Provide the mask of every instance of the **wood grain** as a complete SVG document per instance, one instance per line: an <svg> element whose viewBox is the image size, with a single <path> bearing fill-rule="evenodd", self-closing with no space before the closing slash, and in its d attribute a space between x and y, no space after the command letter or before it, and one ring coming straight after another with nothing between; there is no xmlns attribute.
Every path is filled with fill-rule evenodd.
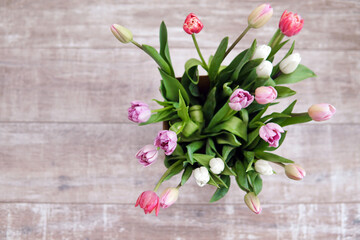
<svg viewBox="0 0 360 240"><path fill-rule="evenodd" d="M158 46L158 30L161 20L165 20L169 28L170 40L170 47L193 48L191 39L181 28L186 15L191 12L198 14L206 26L198 38L202 47L210 47L215 50L223 36L229 35L234 40L246 26L247 18L250 10L264 2L262 1L196 1L178 2L174 0L165 2L161 1L116 1L112 0L100 1L53 1L49 4L44 1L22 1L2 1L1 8L1 15L3 20L0 24L0 47L30 48L111 48L118 47L119 43L110 35L109 26L114 23L125 25L133 31L136 40L141 43ZM299 12L306 19L305 26L300 35L296 37L299 48L314 49L325 49L360 50L358 40L360 36L359 25L360 18L359 11L359 2L354 0L342 1L333 0L320 2L313 0L300 4L296 0L288 1L271 1L276 13L267 25L260 30L252 30L245 39L269 39L276 30L282 12L286 9ZM242 41L239 46L247 47Z"/></svg>
<svg viewBox="0 0 360 240"><path fill-rule="evenodd" d="M136 208L132 205L124 205L104 204L98 205L86 204L82 205L74 204L65 205L53 204L0 204L0 238L5 239L46 239L50 240L67 239L83 239L94 240L127 239L131 240L152 239L183 240L198 239L202 240L213 239L225 239L229 240L246 239L278 239L301 240L322 240L333 239L352 240L360 238L360 234L358 230L360 226L360 204L334 204L264 205L262 215L256 215L250 212L242 202L237 204L217 205L219 204L206 205L178 204L167 209L161 209L158 218L153 215L144 215L142 209Z"/></svg>
<svg viewBox="0 0 360 240"><path fill-rule="evenodd" d="M197 239L276 239L280 240L323 239L349 240L360 239L360 155L358 149L360 131L359 94L360 80L360 0L327 0L321 1L273 0L274 16L266 26L258 30L251 30L224 62L228 63L236 53L249 46L255 37L260 44L266 44L276 29L280 17L284 9L297 12L306 20L302 32L293 38L303 63L315 71L318 77L290 86L299 93L272 108L277 112L296 98L300 100L295 108L297 112L305 111L313 103L329 102L337 107L337 113L331 121L287 127L288 134L279 154L294 160L306 169L308 175L301 182L291 181L285 177L282 169L276 166L277 176L263 176L264 184L260 197L263 211L259 216L252 214L243 203L243 192L238 189L234 180L227 197L214 204L207 203L215 189L209 186L199 189L192 177L181 190L178 203L161 212L159 217L144 215L142 210L132 205L141 192L152 188L165 169L161 160L145 169L136 162L134 155L139 148L152 142L161 124L143 127L138 127L127 120L126 113L130 101L136 99L148 102L153 98L161 99L159 92L159 74L153 61L133 46L121 44L111 35L109 24L118 23L131 29L137 42L158 46L158 26L163 19L168 27L170 51L177 76L182 74L186 59L197 56L190 37L181 29L185 16L194 11L206 25L197 38L205 58L214 53L221 39L228 35L232 42L245 26L249 11L263 2L258 0L246 1L226 1L204 0L191 1L159 0L48 1L2 0L0 6L0 193L0 239L12 240L65 239L145 239L174 240ZM161 188L177 185L180 176L175 176ZM152 101L151 108L158 107Z"/></svg>
<svg viewBox="0 0 360 240"><path fill-rule="evenodd" d="M162 99L158 90L160 76L155 64L148 56L131 46L125 49L110 50L66 49L28 50L12 49L0 49L0 54L5 57L0 64L0 102L5 104L0 104L0 121L12 122L128 122L127 111L130 101L137 99L150 103L152 108L160 108L151 99ZM360 69L358 62L360 58L360 51L351 52L335 51L309 51L301 50L301 54L303 63L315 71L319 77L291 85L299 94L291 98L281 100L282 104L273 109L282 111L293 99L299 99L295 111L301 112L306 111L313 103L329 102L338 108L338 114L329 122L336 123L358 123L360 119L360 112L354 110L356 103L360 102L360 95L358 91L360 84L358 76ZM171 49L176 74L182 76L186 60L197 55L195 50ZM206 57L213 52L204 52ZM285 54L283 50L279 55Z"/></svg>
<svg viewBox="0 0 360 240"><path fill-rule="evenodd" d="M0 142L0 192L8 193L0 196L0 201L9 202L48 202L67 203L71 202L92 203L133 203L142 191L152 189L165 170L161 158L157 163L146 168L139 164L134 156L139 148L147 144L151 144L156 134L161 128L161 124L141 127L130 124L0 124L1 137ZM336 125L307 124L285 128L289 131L283 146L279 149L278 154L291 159L304 166L307 171L307 176L304 181L298 182L287 179L284 175L283 170L274 166L279 175L264 176L264 186L260 198L266 203L320 203L353 202L360 198L360 179L359 175L360 167L359 154L352 150L357 147L356 140L360 133L359 125L336 124ZM199 189L192 177L188 184L182 188L179 203L208 203L216 188L209 186ZM243 197L244 193L238 188L234 180L230 192L221 202L236 203ZM180 175L164 185L160 190L178 184ZM346 140L337 138L342 135L346 136Z"/></svg>

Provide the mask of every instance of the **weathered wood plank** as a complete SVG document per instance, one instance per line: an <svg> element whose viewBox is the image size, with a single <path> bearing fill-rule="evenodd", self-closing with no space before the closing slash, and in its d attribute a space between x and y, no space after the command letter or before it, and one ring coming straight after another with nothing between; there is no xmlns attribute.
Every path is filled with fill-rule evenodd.
<svg viewBox="0 0 360 240"><path fill-rule="evenodd" d="M133 47L112 50L64 49L27 50L13 49L0 49L0 54L3 58L0 63L0 121L76 122L128 122L127 111L130 101L136 99L150 102L154 98L161 99L159 91L159 74L155 64L148 56ZM312 103L328 102L338 107L338 114L329 122L334 123L358 123L360 119L360 113L354 110L360 100L358 76L360 72L358 61L360 57L360 51L351 52L335 51L324 51L316 52L304 50L301 53L304 64L312 68L319 77L315 79L310 79L290 86L298 91L298 95L288 99L281 100L282 104L274 108L283 108L296 98L299 100L295 111L306 111ZM195 49L172 49L172 53L175 70L180 77L184 69L184 62L191 57L197 57ZM155 103L151 103L152 108L159 108ZM204 52L205 56L209 56L213 52Z"/></svg>
<svg viewBox="0 0 360 240"><path fill-rule="evenodd" d="M142 210L131 205L95 205L87 204L83 205L73 204L68 205L58 204L0 204L0 238L5 240L16 239L86 239L90 240L99 239L156 239L160 240L215 239L233 240L238 239L267 239L312 240L333 239L352 240L360 238L360 204L309 204L279 205L265 204L261 215L252 214L241 201L237 204L223 205L174 205L167 209L161 209L158 217L151 215L145 216Z"/></svg>
<svg viewBox="0 0 360 240"><path fill-rule="evenodd" d="M254 7L262 3L262 1L251 2L237 1L226 2L222 1L213 1L209 2L204 0L195 2L159 1L144 2L140 1L115 1L111 0L101 1L41 1L2 1L0 10L2 18L0 25L0 47L5 48L11 47L20 48L113 48L119 45L109 32L109 25L113 23L119 23L131 28L138 42L158 46L158 27L162 19L168 23L170 38L170 47L192 48L191 38L182 31L182 24L188 12L195 12L200 16L205 25L203 32L198 37L201 46L206 47L216 48L223 36L228 35L234 40L247 23L247 16ZM318 1L314 0L299 4L297 0L287 1L279 0L271 2L276 12L270 22L260 30L252 31L245 39L265 39L269 40L275 31L282 12L287 9L300 13L305 20L305 26L302 32L296 39L300 39L298 47L308 49L360 49L358 42L359 37L360 5L358 1ZM240 46L247 46L241 41Z"/></svg>
<svg viewBox="0 0 360 240"><path fill-rule="evenodd" d="M152 189L165 170L161 158L152 166L145 168L137 162L134 156L138 149L147 144L151 144L160 128L160 124L151 126L140 127L130 124L8 124L1 123L0 128L0 192L5 193L0 195L0 202L33 202L134 203L138 195L143 191ZM279 175L263 176L264 186L260 198L265 203L317 203L352 202L360 199L360 154L354 150L358 148L356 143L360 134L360 125L336 124L331 125L315 124L306 124L287 127L288 133L287 138L278 153L299 163L307 170L307 176L303 181L297 182L287 179L281 169L274 166ZM207 203L216 189L209 186L199 189L192 177L186 186L181 189L179 203ZM230 191L222 203L237 203L242 199L244 194L233 181ZM161 191L166 187L178 185L180 175L161 186Z"/></svg>

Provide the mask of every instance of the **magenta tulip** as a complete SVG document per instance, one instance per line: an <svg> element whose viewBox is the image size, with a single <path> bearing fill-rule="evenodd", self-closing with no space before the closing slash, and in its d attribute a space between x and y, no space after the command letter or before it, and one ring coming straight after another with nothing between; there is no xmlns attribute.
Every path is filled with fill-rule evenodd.
<svg viewBox="0 0 360 240"><path fill-rule="evenodd" d="M145 166L149 166L150 165L157 159L158 155L158 151L156 146L152 145L146 145L138 151L135 157L139 160L139 163Z"/></svg>
<svg viewBox="0 0 360 240"><path fill-rule="evenodd" d="M128 119L134 122L139 123L145 122L149 119L151 115L151 111L148 105L147 104L140 101L132 101L131 103L131 107L128 108Z"/></svg>
<svg viewBox="0 0 360 240"><path fill-rule="evenodd" d="M179 192L178 188L168 188L164 190L164 191L160 196L160 206L163 208L167 208L171 206L172 204L176 202L178 198Z"/></svg>
<svg viewBox="0 0 360 240"><path fill-rule="evenodd" d="M278 124L274 123L267 123L266 125L261 127L259 131L259 134L262 139L267 142L268 142L270 147L278 147L280 138L281 138L281 133L285 132L284 131Z"/></svg>
<svg viewBox="0 0 360 240"><path fill-rule="evenodd" d="M163 130L159 132L154 142L154 144L156 147L160 147L161 149L165 151L165 155L171 155L176 148L177 144L177 136L175 132L168 130Z"/></svg>
<svg viewBox="0 0 360 240"><path fill-rule="evenodd" d="M234 111L239 111L243 108L245 108L251 104L253 102L254 98L248 91L241 89L236 89L232 94L230 97L229 105L231 109L236 110Z"/></svg>

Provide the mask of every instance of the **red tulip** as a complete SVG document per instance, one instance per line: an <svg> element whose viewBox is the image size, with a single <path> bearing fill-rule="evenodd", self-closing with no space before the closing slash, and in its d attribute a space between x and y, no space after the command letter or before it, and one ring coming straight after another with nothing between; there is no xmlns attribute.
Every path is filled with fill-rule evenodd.
<svg viewBox="0 0 360 240"><path fill-rule="evenodd" d="M279 24L279 27L282 33L288 37L294 36L295 35L300 32L301 28L302 29L304 22L304 21L301 17L301 16L296 13L289 12L286 10L285 10L281 17Z"/></svg>
<svg viewBox="0 0 360 240"><path fill-rule="evenodd" d="M138 198L135 206L136 208L139 204L140 206L140 207L144 209L145 214L151 213L155 208L155 213L157 217L158 215L159 210L160 206L160 203L159 198L155 192L151 191L144 191Z"/></svg>
<svg viewBox="0 0 360 240"><path fill-rule="evenodd" d="M201 22L195 14L191 13L190 13L185 20L183 27L184 31L189 34L199 33L202 30L203 26L202 22Z"/></svg>

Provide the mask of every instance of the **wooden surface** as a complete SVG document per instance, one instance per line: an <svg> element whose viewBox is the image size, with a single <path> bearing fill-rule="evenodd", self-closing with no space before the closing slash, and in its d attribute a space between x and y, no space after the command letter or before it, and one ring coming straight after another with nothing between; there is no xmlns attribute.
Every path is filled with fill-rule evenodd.
<svg viewBox="0 0 360 240"><path fill-rule="evenodd" d="M264 45L272 35L283 10L295 11L305 18L304 29L294 38L303 63L315 71L318 77L292 86L298 93L295 97L284 100L275 109L283 107L295 98L299 99L296 111L305 111L313 103L329 102L337 107L337 114L329 122L287 126L288 136L279 153L301 164L307 171L307 177L302 182L288 181L281 169L275 167L277 175L264 177L264 188L260 195L263 211L260 216L252 214L243 203L243 194L234 183L227 197L214 204L208 202L215 188L207 186L200 190L192 178L181 191L178 203L160 212L159 217L144 215L141 209L133 207L137 197L142 191L151 189L165 169L160 160L149 168L142 168L133 157L137 150L152 141L162 124L140 127L128 122L126 111L130 101L136 99L149 102L153 98L161 99L158 90L160 78L154 62L132 45L120 45L108 28L113 23L123 24L132 30L137 41L158 47L158 28L162 19L168 25L170 50L177 75L181 75L186 59L197 56L190 37L182 31L183 20L190 11L198 14L205 26L197 38L206 58L213 53L222 37L228 35L232 41L245 26L248 13L261 1L156 1L124 0L50 1L0 0L0 239L158 239L162 240L207 239L350 239L360 239L360 155L359 151L360 121L360 39L360 2L356 0L295 1L275 0L271 2L275 12L269 23L260 29L251 31L237 47L231 56L249 46L254 37ZM176 177L161 187L175 186L180 178Z"/></svg>

